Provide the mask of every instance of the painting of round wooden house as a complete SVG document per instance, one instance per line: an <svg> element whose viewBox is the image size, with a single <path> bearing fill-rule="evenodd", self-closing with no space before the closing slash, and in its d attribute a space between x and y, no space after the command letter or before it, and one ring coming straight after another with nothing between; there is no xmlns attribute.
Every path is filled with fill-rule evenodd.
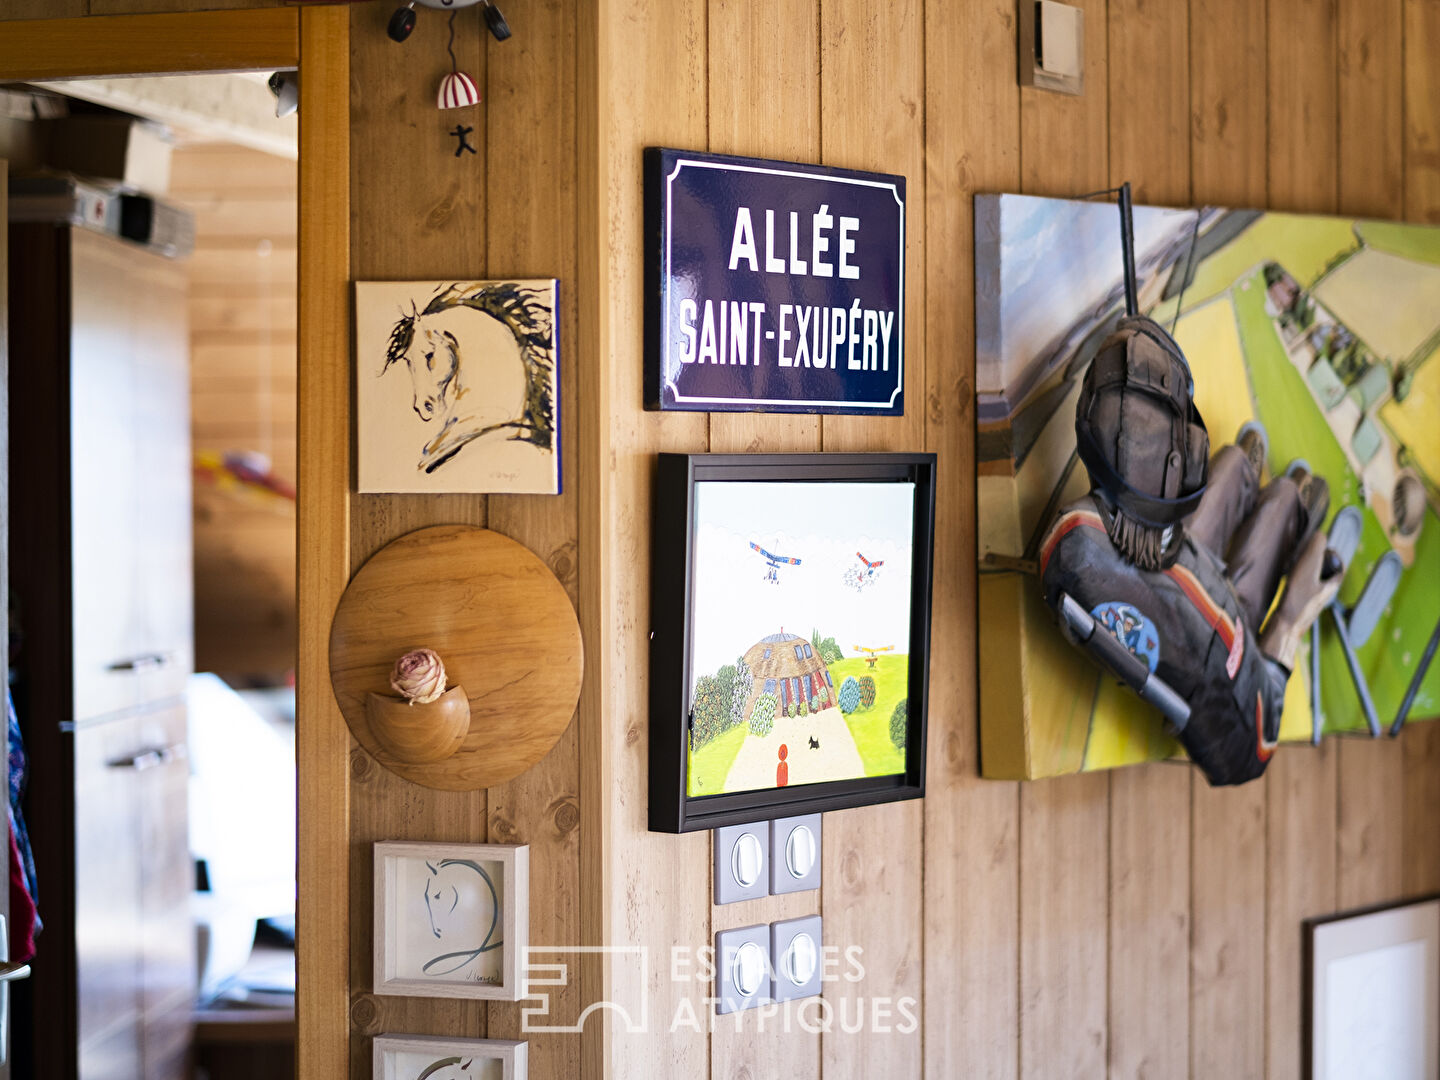
<svg viewBox="0 0 1440 1080"><path fill-rule="evenodd" d="M776 719L797 716L803 703L807 714L830 708L834 705L833 681L826 664L810 640L782 630L766 636L745 652L743 660L754 677L744 715L751 716L757 699L767 694L774 698Z"/></svg>

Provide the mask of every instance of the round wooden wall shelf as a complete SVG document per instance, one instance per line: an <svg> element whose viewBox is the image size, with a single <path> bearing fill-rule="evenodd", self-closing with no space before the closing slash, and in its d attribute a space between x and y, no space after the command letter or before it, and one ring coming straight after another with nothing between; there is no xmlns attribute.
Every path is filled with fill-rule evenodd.
<svg viewBox="0 0 1440 1080"><path fill-rule="evenodd" d="M475 790L507 782L532 767L548 753L570 722L578 702L583 670L583 647L575 612L562 585L538 557L521 544L488 529L454 525L426 528L402 536L375 554L354 576L341 599L332 623L329 660L332 683L341 711L359 743L384 766L419 785L450 790ZM417 646L432 648L443 658L449 686L463 688L470 706L470 727L457 751L437 762L404 763L386 751L369 726L368 694L394 695L388 679L396 659Z"/></svg>

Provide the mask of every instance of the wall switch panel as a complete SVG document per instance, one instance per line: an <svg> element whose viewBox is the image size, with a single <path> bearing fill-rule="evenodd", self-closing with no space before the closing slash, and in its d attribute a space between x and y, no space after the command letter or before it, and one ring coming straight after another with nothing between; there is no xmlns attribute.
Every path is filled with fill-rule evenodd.
<svg viewBox="0 0 1440 1080"><path fill-rule="evenodd" d="M773 987L771 953L772 927L762 924L718 933L715 940L716 981L715 985L716 1011L720 1014L732 1013L772 1002Z"/></svg>
<svg viewBox="0 0 1440 1080"><path fill-rule="evenodd" d="M769 822L716 828L713 833L713 856L714 903L720 905L763 897L769 894L771 850Z"/></svg>
<svg viewBox="0 0 1440 1080"><path fill-rule="evenodd" d="M770 824L770 890L774 895L819 889L821 884L821 814L813 814L774 820Z"/></svg>
<svg viewBox="0 0 1440 1080"><path fill-rule="evenodd" d="M1019 48L1019 72L1021 84L1072 95L1082 95L1084 85L1084 13L1079 7L1056 0L1018 0L1020 17L1017 37Z"/></svg>
<svg viewBox="0 0 1440 1080"><path fill-rule="evenodd" d="M777 922L771 925L771 953L773 960L774 1001L779 1002L819 995L821 991L822 957L822 916L813 916Z"/></svg>

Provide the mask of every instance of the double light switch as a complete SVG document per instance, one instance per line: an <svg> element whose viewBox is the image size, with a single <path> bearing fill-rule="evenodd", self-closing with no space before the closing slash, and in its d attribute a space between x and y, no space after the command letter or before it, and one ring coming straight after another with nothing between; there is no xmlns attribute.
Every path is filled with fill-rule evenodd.
<svg viewBox="0 0 1440 1080"><path fill-rule="evenodd" d="M762 1005L818 995L821 991L822 959L822 919L817 915L719 932L716 937L716 1013L727 1014Z"/></svg>
<svg viewBox="0 0 1440 1080"><path fill-rule="evenodd" d="M725 904L777 894L818 889L820 885L821 815L814 814L761 823L722 827L714 831L713 872L715 904Z"/></svg>

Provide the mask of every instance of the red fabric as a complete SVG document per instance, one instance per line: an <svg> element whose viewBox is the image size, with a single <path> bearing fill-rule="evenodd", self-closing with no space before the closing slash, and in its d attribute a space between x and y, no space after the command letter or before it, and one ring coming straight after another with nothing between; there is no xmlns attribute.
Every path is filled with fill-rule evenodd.
<svg viewBox="0 0 1440 1080"><path fill-rule="evenodd" d="M36 925L36 907L26 887L19 850L13 829L9 833L9 900L10 908L9 931L9 957L11 961L27 962L34 958L36 951L34 934Z"/></svg>

